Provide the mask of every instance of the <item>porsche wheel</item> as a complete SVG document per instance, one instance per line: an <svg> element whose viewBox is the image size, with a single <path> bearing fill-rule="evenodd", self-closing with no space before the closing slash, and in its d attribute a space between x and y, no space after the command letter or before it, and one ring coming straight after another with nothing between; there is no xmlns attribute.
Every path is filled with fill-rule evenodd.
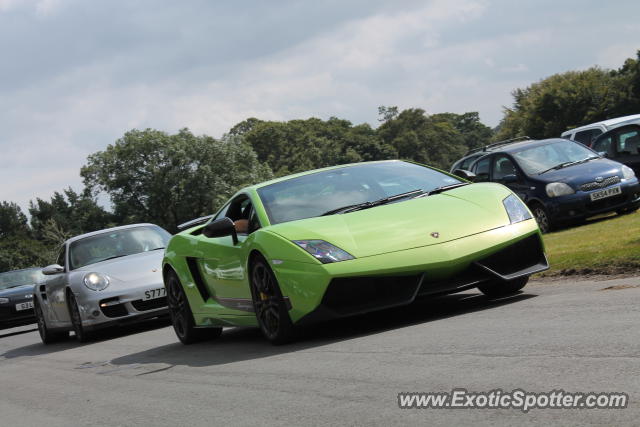
<svg viewBox="0 0 640 427"><path fill-rule="evenodd" d="M66 339L69 335L68 331L60 332L53 332L46 326L46 322L41 308L38 302L37 298L34 298L34 309L36 317L38 330L40 336L43 344L49 344L57 342Z"/></svg>
<svg viewBox="0 0 640 427"><path fill-rule="evenodd" d="M251 272L251 290L255 314L259 325L262 332L265 337L274 344L283 344L292 340L294 336L294 328L288 313L288 310L276 279L275 276L264 258L259 257L252 263Z"/></svg>
<svg viewBox="0 0 640 427"><path fill-rule="evenodd" d="M176 334L180 341L184 344L190 344L217 337L222 333L222 327L212 328L196 328L192 312L189 305L186 295L178 278L174 272L169 272L166 278L167 300L169 312L173 327Z"/></svg>
<svg viewBox="0 0 640 427"><path fill-rule="evenodd" d="M525 276L509 281L497 281L482 285L478 286L478 289L487 296L491 298L511 295L516 293L519 291L528 283L529 277Z"/></svg>
<svg viewBox="0 0 640 427"><path fill-rule="evenodd" d="M72 292L68 292L68 308L69 312L74 333L77 341L81 343L87 342L91 335L87 331L82 324L82 320L77 303L76 299Z"/></svg>

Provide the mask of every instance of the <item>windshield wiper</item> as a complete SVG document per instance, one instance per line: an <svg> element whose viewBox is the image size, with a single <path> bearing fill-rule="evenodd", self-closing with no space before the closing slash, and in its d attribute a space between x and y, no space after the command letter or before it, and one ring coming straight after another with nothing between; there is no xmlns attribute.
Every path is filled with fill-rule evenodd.
<svg viewBox="0 0 640 427"><path fill-rule="evenodd" d="M165 249L165 247L158 247L156 248L150 249L147 251L154 251L162 249Z"/></svg>
<svg viewBox="0 0 640 427"><path fill-rule="evenodd" d="M438 187L436 188L418 196L416 198L420 197L424 197L432 195L437 194L456 188L463 186L469 185L469 183L465 182L461 183L459 183Z"/></svg>
<svg viewBox="0 0 640 427"><path fill-rule="evenodd" d="M361 203L344 206L339 208L333 209L324 213L319 216L331 215L339 213L346 213L369 208L381 205L404 198L425 193L423 190L418 189L383 198L373 201L369 201Z"/></svg>
<svg viewBox="0 0 640 427"><path fill-rule="evenodd" d="M591 160L597 159L601 157L598 156L590 156L586 158L578 161L564 162L538 173L538 175L541 175L552 170L557 170L570 166L587 162Z"/></svg>
<svg viewBox="0 0 640 427"><path fill-rule="evenodd" d="M130 255L131 254L125 254L121 255L117 255L113 256L103 259L100 260L92 263L93 264L101 262L118 258L123 257Z"/></svg>

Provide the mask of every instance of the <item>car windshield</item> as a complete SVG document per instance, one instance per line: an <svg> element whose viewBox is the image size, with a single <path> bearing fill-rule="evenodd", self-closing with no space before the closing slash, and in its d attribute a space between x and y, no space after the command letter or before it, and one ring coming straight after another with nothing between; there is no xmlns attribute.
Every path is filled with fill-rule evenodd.
<svg viewBox="0 0 640 427"><path fill-rule="evenodd" d="M138 227L115 230L88 237L75 241L70 244L69 252L70 268L72 270L109 259L117 258L144 252L163 249L172 235L159 227L149 226Z"/></svg>
<svg viewBox="0 0 640 427"><path fill-rule="evenodd" d="M19 270L0 273L0 290L23 285L35 284L44 278L40 268Z"/></svg>
<svg viewBox="0 0 640 427"><path fill-rule="evenodd" d="M427 167L400 161L363 164L319 172L290 179L257 189L271 223L275 224L323 215L345 206L377 201L383 198L417 190L422 190L428 192L440 187L464 183L463 181Z"/></svg>
<svg viewBox="0 0 640 427"><path fill-rule="evenodd" d="M528 174L538 174L560 165L582 161L592 157L597 157L596 153L587 148L583 145L569 140L558 140L558 141L521 150L512 154L519 164L522 169Z"/></svg>

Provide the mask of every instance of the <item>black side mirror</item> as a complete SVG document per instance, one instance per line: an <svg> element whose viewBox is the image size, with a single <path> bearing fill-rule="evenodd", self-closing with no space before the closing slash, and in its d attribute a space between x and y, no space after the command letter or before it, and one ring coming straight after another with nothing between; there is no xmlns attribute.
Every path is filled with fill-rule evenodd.
<svg viewBox="0 0 640 427"><path fill-rule="evenodd" d="M502 183L507 184L514 183L518 181L517 175L515 174L509 174L504 176L503 176L501 180Z"/></svg>
<svg viewBox="0 0 640 427"><path fill-rule="evenodd" d="M465 170L461 169L457 169L452 173L455 175L469 181L474 181L476 177L476 175L472 172Z"/></svg>
<svg viewBox="0 0 640 427"><path fill-rule="evenodd" d="M236 231L234 223L231 219L227 217L223 217L209 223L202 229L202 234L209 238L221 237L228 236L232 236L233 243L237 244L238 240Z"/></svg>

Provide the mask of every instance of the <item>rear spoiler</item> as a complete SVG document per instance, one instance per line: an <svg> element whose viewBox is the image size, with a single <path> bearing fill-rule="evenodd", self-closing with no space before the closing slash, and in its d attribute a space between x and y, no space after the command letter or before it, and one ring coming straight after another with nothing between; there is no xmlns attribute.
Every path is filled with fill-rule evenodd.
<svg viewBox="0 0 640 427"><path fill-rule="evenodd" d="M177 226L178 230L184 230L188 228L190 228L194 226L206 223L207 221L213 217L213 215L207 215L209 216L205 216L188 221Z"/></svg>

